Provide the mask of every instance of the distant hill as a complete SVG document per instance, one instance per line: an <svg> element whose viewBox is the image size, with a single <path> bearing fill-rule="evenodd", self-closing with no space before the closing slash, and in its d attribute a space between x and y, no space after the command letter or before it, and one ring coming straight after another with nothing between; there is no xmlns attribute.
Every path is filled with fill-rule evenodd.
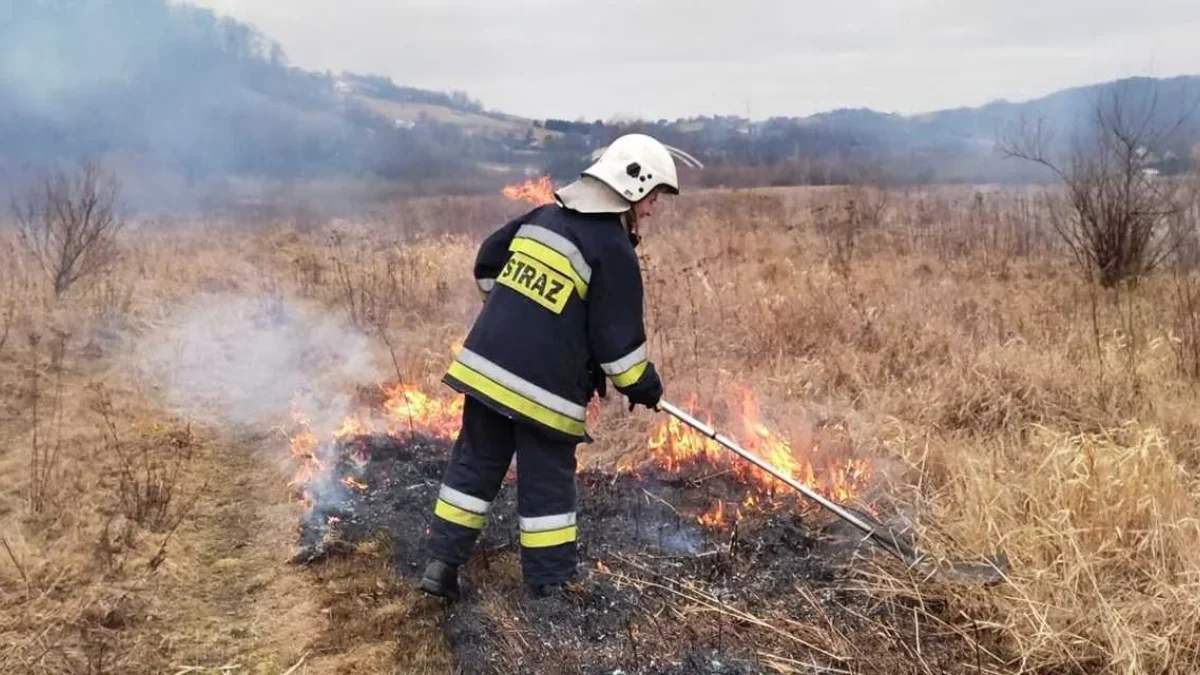
<svg viewBox="0 0 1200 675"><path fill-rule="evenodd" d="M259 175L296 178L349 174L426 180L468 174L476 160L504 160L508 147L503 141L470 134L460 121L482 115L482 106L463 94L443 94L395 86L387 79L314 73L289 66L281 46L244 24L190 5L164 0L24 0L9 4L13 20L0 23L0 160L8 164L39 163L88 155L116 155L199 180L228 175ZM396 125L405 114L381 109L384 105L454 111L462 119L433 114L424 125Z"/></svg>
<svg viewBox="0 0 1200 675"><path fill-rule="evenodd" d="M403 86L381 76L309 72L289 65L283 47L244 23L175 0L2 0L13 20L0 23L0 171L90 156L107 156L152 177L173 176L184 186L244 176L287 180L339 177L370 177L425 192L489 189L518 177L547 173L563 179L577 174L590 152L620 134L636 130L651 133L700 157L709 167L695 180L712 185L806 184L845 181L865 166L881 167L892 179L911 182L1020 180L1029 177L1028 166L999 160L992 148L996 136L1021 118L1041 119L1066 134L1082 119L1095 96L1120 89L1143 97L1154 90L1163 113L1179 111L1200 88L1200 77L1138 78L1065 90L1028 102L1006 102L905 116L864 109L836 110L811 116L760 120L723 116L613 124L598 120L533 120L490 110L464 92L443 93Z"/></svg>
<svg viewBox="0 0 1200 675"><path fill-rule="evenodd" d="M814 115L796 122L867 134L893 144L926 144L956 142L989 146L1013 124L1021 119L1042 120L1049 127L1068 135L1089 116L1096 100L1108 100L1116 92L1132 101L1147 102L1157 98L1155 105L1162 121L1167 122L1186 110L1194 109L1200 98L1200 76L1180 76L1166 79L1134 78L1061 90L1047 96L1024 102L996 101L980 107L964 107L908 116L880 113L868 109L840 110Z"/></svg>

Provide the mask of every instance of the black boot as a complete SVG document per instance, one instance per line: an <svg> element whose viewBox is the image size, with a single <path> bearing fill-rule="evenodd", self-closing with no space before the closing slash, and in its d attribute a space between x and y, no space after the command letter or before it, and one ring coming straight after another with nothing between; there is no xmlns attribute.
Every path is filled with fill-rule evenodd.
<svg viewBox="0 0 1200 675"><path fill-rule="evenodd" d="M565 584L561 582L557 583L545 584L529 584L530 593L536 598L548 598L561 594L565 588Z"/></svg>
<svg viewBox="0 0 1200 675"><path fill-rule="evenodd" d="M438 560L429 562L419 583L419 588L429 594L453 600L457 599L459 595L459 590L457 566L451 565Z"/></svg>

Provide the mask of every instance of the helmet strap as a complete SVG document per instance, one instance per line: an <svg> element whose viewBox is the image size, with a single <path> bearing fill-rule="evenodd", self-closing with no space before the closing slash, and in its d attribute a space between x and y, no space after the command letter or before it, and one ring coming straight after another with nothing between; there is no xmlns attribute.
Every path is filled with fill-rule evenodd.
<svg viewBox="0 0 1200 675"><path fill-rule="evenodd" d="M630 209L624 213L622 219L626 229L631 245L636 249L642 240L639 231L639 225L635 207Z"/></svg>

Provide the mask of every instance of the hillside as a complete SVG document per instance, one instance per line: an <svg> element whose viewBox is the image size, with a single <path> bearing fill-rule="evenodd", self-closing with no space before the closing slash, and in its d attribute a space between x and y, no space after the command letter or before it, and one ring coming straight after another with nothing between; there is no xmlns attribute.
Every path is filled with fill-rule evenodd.
<svg viewBox="0 0 1200 675"><path fill-rule="evenodd" d="M1097 100L1107 100L1117 93L1135 101L1154 101L1159 118L1165 122L1185 111L1195 108L1200 92L1200 76L1180 76L1164 79L1140 77L1065 89L1040 98L1022 102L995 101L980 107L963 107L908 116L882 113L867 109L841 110L818 114L798 122L867 134L894 144L912 144L957 142L989 146L1012 124L1022 119L1043 120L1051 127L1067 134L1086 118Z"/></svg>

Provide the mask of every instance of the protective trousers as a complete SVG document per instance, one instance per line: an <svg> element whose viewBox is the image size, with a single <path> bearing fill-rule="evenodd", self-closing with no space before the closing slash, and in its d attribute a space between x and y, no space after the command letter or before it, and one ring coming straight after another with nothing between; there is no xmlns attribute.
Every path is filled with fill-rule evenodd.
<svg viewBox="0 0 1200 675"><path fill-rule="evenodd" d="M461 431L454 446L434 510L428 546L431 556L448 564L459 565L466 563L486 520L486 514L501 485L515 451L517 461L517 485L522 569L525 582L536 585L560 583L574 578L577 563L576 524L575 443L550 437L535 427L511 420L467 395L464 406Z"/></svg>

